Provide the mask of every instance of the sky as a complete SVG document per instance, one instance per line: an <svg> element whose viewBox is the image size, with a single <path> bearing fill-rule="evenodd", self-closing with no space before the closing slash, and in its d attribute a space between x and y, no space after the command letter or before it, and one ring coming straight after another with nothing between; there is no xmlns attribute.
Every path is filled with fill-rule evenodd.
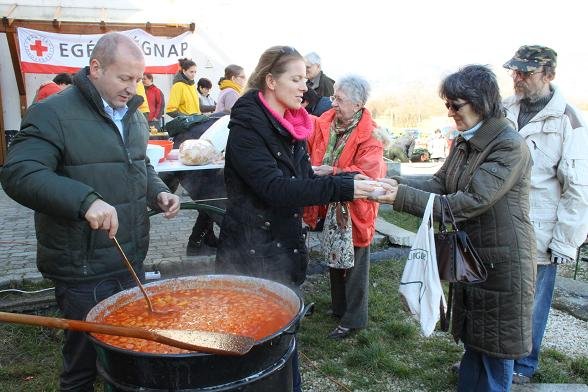
<svg viewBox="0 0 588 392"><path fill-rule="evenodd" d="M440 79L464 65L474 63L490 65L500 79L503 97L512 93L510 78L502 66L522 44L539 44L549 46L558 51L558 64L555 82L569 99L577 103L588 102L588 46L584 41L586 34L586 17L578 2L565 0L511 1L496 0L490 1L449 1L409 0L402 1L370 0L355 1L307 0L292 1L264 0L214 0L198 2L178 0L168 1L171 17L181 17L196 22L196 32L219 48L228 61L244 66L248 74L253 70L261 53L270 46L279 44L293 46L302 54L314 51L321 55L323 72L335 79L347 73L361 74L372 84L373 96L392 94L409 88L423 88L435 95Z"/></svg>
<svg viewBox="0 0 588 392"><path fill-rule="evenodd" d="M372 84L372 97L391 95L411 89L420 89L435 96L441 79L466 64L489 64L497 74L504 97L512 94L512 83L502 66L522 44L539 44L549 46L558 51L558 64L555 82L574 104L588 103L588 46L584 41L586 34L586 17L580 1L574 0L457 0L289 0L94 0L92 4L98 16L105 8L107 17L132 11L137 21L196 24L195 43L207 51L214 47L217 60L224 65L231 63L242 65L248 75L252 72L262 52L273 44L294 46L302 55L314 51L321 55L323 72L335 79L352 72L363 76ZM85 0L0 0L7 10L14 3L40 8L47 7L48 17L52 18L56 7L91 7Z"/></svg>

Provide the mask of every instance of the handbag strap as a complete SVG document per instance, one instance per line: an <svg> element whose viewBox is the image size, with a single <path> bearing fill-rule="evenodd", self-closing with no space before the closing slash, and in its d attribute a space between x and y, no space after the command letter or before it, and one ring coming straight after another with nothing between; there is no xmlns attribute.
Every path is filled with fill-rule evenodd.
<svg viewBox="0 0 588 392"><path fill-rule="evenodd" d="M447 227L451 225L454 231L458 231L457 225L449 203L448 199L446 195L440 195L441 215L441 221L439 225L439 231L445 233L443 232L447 232Z"/></svg>

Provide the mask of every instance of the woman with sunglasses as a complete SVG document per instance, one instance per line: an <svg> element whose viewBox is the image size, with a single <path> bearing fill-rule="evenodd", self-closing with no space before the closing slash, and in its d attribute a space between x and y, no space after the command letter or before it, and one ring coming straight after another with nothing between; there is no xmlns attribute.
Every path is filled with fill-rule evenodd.
<svg viewBox="0 0 588 392"><path fill-rule="evenodd" d="M504 116L498 85L494 73L483 65L470 65L445 78L440 86L440 94L460 133L448 157L438 172L428 179L403 178L385 179L386 194L377 198L378 202L393 204L395 210L422 216L430 194L447 195L451 209L461 230L468 234L488 272L487 281L477 284L454 284L452 331L454 339L463 341L465 350L459 369L458 391L510 391L515 359L526 356L531 351L531 315L533 303L535 268L533 255L535 240L529 216L529 203L531 156L525 141L511 126ZM435 219L440 220L440 202L437 196L434 207Z"/></svg>
<svg viewBox="0 0 588 392"><path fill-rule="evenodd" d="M302 227L303 206L325 204L336 201L350 201L356 198L364 198L374 188L363 181L354 181L353 175L317 176L313 173L308 157L306 141L312 131L312 121L305 109L301 107L303 93L307 90L304 58L294 48L283 46L274 46L264 52L249 80L245 94L235 103L231 113L230 131L225 154L225 182L228 198L226 212L222 223L215 267L217 273L235 273L275 280L296 289L305 280L308 257L306 245L306 234ZM294 391L301 391L296 352L293 357L294 379Z"/></svg>

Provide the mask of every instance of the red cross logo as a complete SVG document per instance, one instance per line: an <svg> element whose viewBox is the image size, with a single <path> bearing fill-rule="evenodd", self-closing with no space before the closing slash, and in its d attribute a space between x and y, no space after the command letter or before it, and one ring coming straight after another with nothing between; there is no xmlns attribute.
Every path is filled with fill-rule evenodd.
<svg viewBox="0 0 588 392"><path fill-rule="evenodd" d="M35 41L34 45L30 45L30 49L36 52L36 54L38 57L42 57L44 52L48 51L48 47L42 45L42 41L40 40L35 40Z"/></svg>

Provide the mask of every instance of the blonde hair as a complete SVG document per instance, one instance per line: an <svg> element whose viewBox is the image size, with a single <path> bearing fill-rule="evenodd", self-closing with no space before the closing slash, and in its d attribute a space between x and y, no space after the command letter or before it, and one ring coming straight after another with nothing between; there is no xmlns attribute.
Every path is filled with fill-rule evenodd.
<svg viewBox="0 0 588 392"><path fill-rule="evenodd" d="M261 55L257 65L250 77L247 84L247 90L254 89L265 90L266 86L265 80L267 75L271 73L276 78L286 72L286 65L293 60L304 60L301 54L295 49L289 46L273 46L268 49Z"/></svg>

